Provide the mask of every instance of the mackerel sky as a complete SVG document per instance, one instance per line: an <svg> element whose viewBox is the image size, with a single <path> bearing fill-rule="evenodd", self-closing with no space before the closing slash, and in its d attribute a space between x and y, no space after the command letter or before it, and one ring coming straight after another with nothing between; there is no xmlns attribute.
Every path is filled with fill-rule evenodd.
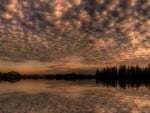
<svg viewBox="0 0 150 113"><path fill-rule="evenodd" d="M21 73L63 73L75 71L76 72L90 73L93 70L106 66L118 66L123 64L130 65L134 65L138 64L144 66L150 63L150 0L0 0L0 71L8 71L12 70L17 71Z"/></svg>

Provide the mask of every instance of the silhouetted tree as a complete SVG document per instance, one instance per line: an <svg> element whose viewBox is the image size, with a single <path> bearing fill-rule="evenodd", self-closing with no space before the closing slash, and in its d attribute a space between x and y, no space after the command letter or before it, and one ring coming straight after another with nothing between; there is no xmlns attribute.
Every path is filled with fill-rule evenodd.
<svg viewBox="0 0 150 113"><path fill-rule="evenodd" d="M137 64L134 68L133 66L129 67L130 66L126 67L125 65L123 65L118 67L103 68L101 71L97 70L96 73L96 83L99 84L99 83L103 84L103 85L108 87L109 86L115 87L118 86L122 88L131 87L136 87L137 89L141 86L143 85L146 86L150 87L150 65L149 65L145 68L140 68Z"/></svg>
<svg viewBox="0 0 150 113"><path fill-rule="evenodd" d="M128 66L122 65L118 67L106 67L100 70L97 69L95 75L96 76L89 75L85 75L73 73L64 74L48 75L50 74L44 75L34 75L36 74L30 75L22 75L18 73L13 71L6 73L0 73L0 81L4 81L15 82L20 80L21 79L48 79L65 80L70 80L74 82L77 80L94 79L96 80L96 84L101 84L105 86L110 87L108 86L116 87L118 86L122 88L131 87L136 87L137 89L142 85L150 88L150 63L147 67L143 68L142 68L137 65L135 67L133 66Z"/></svg>

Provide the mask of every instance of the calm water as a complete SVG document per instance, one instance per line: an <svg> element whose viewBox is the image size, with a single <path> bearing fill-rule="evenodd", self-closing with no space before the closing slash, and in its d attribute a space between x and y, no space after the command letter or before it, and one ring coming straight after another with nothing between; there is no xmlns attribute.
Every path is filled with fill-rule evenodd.
<svg viewBox="0 0 150 113"><path fill-rule="evenodd" d="M7 82L0 82L0 94L4 93L17 92L33 93L48 92L50 91L60 89L58 90L69 89L67 90L74 88L74 89L85 88L85 89L88 88L96 87L95 81L94 80L84 81L85 80L81 81L78 81L74 82L70 81L66 81L60 80L61 81L53 80L21 80L21 81L13 83Z"/></svg>
<svg viewBox="0 0 150 113"><path fill-rule="evenodd" d="M135 89L137 88L129 88L124 90L119 88L106 87L100 86L102 85L97 86L95 82L96 81L84 81L86 80L73 82L71 81L67 81L45 80L23 80L15 83L1 82L0 83L0 113L150 113L150 91L146 88L142 87L138 90Z"/></svg>
<svg viewBox="0 0 150 113"><path fill-rule="evenodd" d="M75 82L70 81L58 80L21 80L21 81L13 83L7 82L0 82L0 94L5 93L19 92L32 93L48 92L63 91L73 91L75 92L87 90L104 90L104 89L108 91L108 92L114 90L112 91L118 92L116 91L135 93L141 92L142 93L148 93L150 92L147 88L143 87L139 88L139 90L138 90L135 88L128 88L124 90L120 88L116 88L108 87L108 88L101 85L96 85L95 80L79 80Z"/></svg>

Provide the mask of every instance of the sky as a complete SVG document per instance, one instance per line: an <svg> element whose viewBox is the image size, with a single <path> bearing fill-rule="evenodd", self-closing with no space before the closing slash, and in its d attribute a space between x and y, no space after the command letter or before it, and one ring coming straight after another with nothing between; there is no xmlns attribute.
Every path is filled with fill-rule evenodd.
<svg viewBox="0 0 150 113"><path fill-rule="evenodd" d="M128 65L134 65L139 64L140 66L144 66L150 63L150 0L0 0L0 72L13 71L17 71L24 74L37 73L64 73L68 72L91 73L95 70L107 66L118 66L123 64Z"/></svg>

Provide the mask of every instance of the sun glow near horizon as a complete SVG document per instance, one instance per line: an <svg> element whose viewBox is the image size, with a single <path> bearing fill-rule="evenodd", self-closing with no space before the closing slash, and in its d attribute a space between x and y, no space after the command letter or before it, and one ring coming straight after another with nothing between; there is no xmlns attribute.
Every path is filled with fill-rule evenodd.
<svg viewBox="0 0 150 113"><path fill-rule="evenodd" d="M150 60L150 42L149 38L150 34L150 21L149 17L150 13L149 8L150 3L149 0L114 0L110 1L106 0L38 0L34 1L28 0L22 0L21 2L18 0L11 0L8 2L5 0L1 0L0 5L0 71L6 71L13 70L22 73L54 73L87 70L109 66L130 65L134 65L138 64L141 66L147 65Z"/></svg>

